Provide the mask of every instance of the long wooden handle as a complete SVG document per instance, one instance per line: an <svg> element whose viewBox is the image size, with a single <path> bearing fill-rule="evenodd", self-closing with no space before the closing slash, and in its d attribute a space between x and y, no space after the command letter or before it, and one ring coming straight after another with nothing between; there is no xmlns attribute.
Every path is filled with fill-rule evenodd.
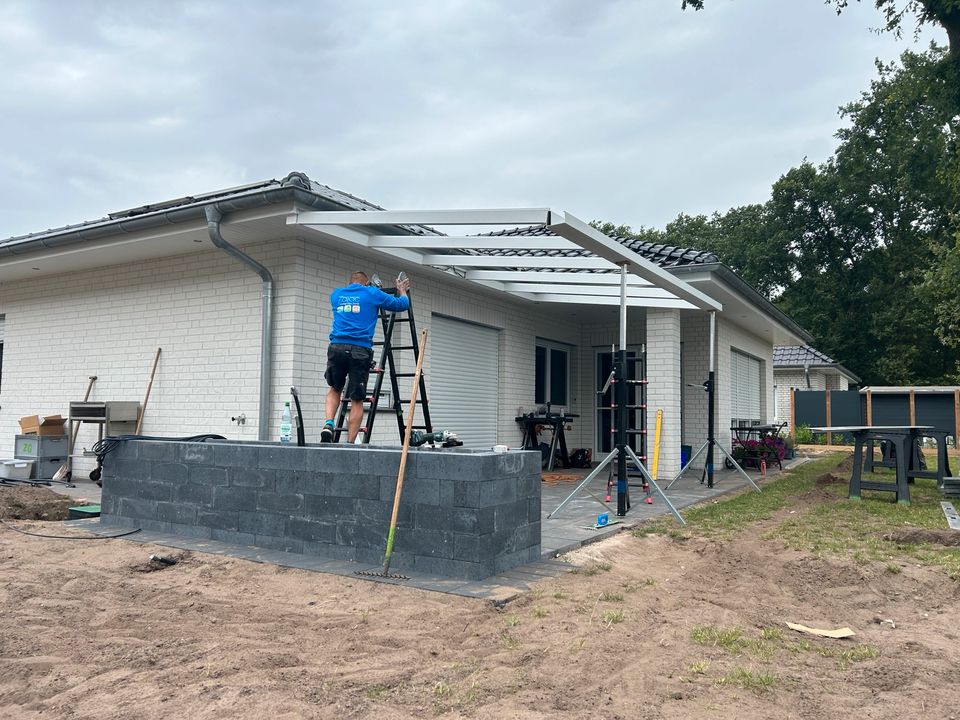
<svg viewBox="0 0 960 720"><path fill-rule="evenodd" d="M71 421L70 434L70 442L68 454L72 455L75 446L77 421ZM94 382L97 380L97 376L89 376L89 381L84 398L84 402L88 402Z"/></svg>
<svg viewBox="0 0 960 720"><path fill-rule="evenodd" d="M393 548L401 494L404 480L407 457L411 438L420 379L427 340L427 330L423 329L421 336L417 363L413 381L409 411L405 430L396 490L388 534L385 556L383 574L387 576Z"/></svg>
<svg viewBox="0 0 960 720"><path fill-rule="evenodd" d="M157 367L161 352L161 348L158 347L155 356L146 392L144 401L139 413L137 423L135 430L135 434L139 435L143 424L143 419L151 391Z"/></svg>

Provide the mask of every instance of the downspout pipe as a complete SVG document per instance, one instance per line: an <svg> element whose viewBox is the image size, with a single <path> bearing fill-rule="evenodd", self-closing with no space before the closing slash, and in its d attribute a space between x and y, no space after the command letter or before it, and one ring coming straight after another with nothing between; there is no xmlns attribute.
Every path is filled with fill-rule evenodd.
<svg viewBox="0 0 960 720"><path fill-rule="evenodd" d="M214 245L251 269L261 278L262 284L260 377L258 426L258 437L260 441L269 441L270 404L272 380L272 343L273 325L272 321L273 303L273 277L268 269L226 241L221 234L221 224L224 214L214 206L208 205L205 209L209 237Z"/></svg>

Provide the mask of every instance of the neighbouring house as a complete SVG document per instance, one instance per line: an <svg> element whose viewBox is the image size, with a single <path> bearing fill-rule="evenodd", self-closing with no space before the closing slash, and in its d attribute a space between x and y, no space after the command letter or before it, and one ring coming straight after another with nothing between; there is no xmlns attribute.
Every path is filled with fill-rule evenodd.
<svg viewBox="0 0 960 720"><path fill-rule="evenodd" d="M711 311L716 317L717 440L729 447L731 423L771 421L775 414L774 346L810 344L812 337L710 253L608 237L561 211L466 211L449 216L462 220L497 218L504 228L481 234L440 233L444 213L391 212L292 172L287 177L115 212L102 219L0 241L0 455L11 455L19 416L66 413L70 402L82 399L88 376L97 375L92 400L142 401L156 348L163 348L141 432L168 437L215 432L234 439L273 439L291 385L298 388L303 404L308 442L317 442L325 387L322 379L331 317L328 295L357 268L391 279L402 269L412 277L415 322L430 333L425 369L433 426L458 432L468 446L518 445L522 432L514 417L548 403L577 415L567 436L569 446L591 448L595 459L610 448L609 412L598 410L597 391L610 371L611 347L619 341L619 266L629 268L627 343L632 353L646 353L648 408L631 410L633 427L652 426L657 409L664 412L659 475L668 478L678 471L682 445L697 447L705 441ZM378 421L373 442L398 442L396 425L389 413ZM81 427L78 450L97 440L94 427Z"/></svg>
<svg viewBox="0 0 960 720"><path fill-rule="evenodd" d="M773 357L774 382L776 390L776 422L787 422L787 429L791 430L790 398L793 390L848 390L851 385L857 385L861 382L860 378L842 365L818 350L807 345L797 346L775 346Z"/></svg>

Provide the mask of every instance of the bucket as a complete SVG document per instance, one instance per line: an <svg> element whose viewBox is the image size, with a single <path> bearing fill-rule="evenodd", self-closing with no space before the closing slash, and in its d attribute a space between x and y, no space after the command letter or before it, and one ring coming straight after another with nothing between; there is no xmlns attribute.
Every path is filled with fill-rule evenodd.
<svg viewBox="0 0 960 720"><path fill-rule="evenodd" d="M681 451L680 455L681 467L685 467L690 460L692 453L692 446L688 445L681 445Z"/></svg>

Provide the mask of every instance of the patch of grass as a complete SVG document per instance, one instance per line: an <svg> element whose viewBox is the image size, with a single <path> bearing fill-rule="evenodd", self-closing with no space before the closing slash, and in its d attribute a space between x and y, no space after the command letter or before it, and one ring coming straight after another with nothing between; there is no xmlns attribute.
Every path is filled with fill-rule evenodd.
<svg viewBox="0 0 960 720"><path fill-rule="evenodd" d="M710 666L710 663L706 661L701 661L690 665L689 670L692 674L699 675L705 675Z"/></svg>
<svg viewBox="0 0 960 720"><path fill-rule="evenodd" d="M549 615L549 610L541 606L533 607L533 615L538 618L543 618Z"/></svg>
<svg viewBox="0 0 960 720"><path fill-rule="evenodd" d="M783 632L780 628L774 627L765 627L761 629L761 635L762 639L770 641L779 641L783 639Z"/></svg>
<svg viewBox="0 0 960 720"><path fill-rule="evenodd" d="M572 569L570 574L579 574L590 577L597 575L602 572L608 572L612 569L612 565L609 563L598 563Z"/></svg>
<svg viewBox="0 0 960 720"><path fill-rule="evenodd" d="M442 680L441 680L434 684L433 693L436 698L444 698L449 696L452 694L453 690L452 686L448 683Z"/></svg>
<svg viewBox="0 0 960 720"><path fill-rule="evenodd" d="M553 598L557 600L562 600L568 598L567 594L560 591L558 591L553 594Z"/></svg>
<svg viewBox="0 0 960 720"><path fill-rule="evenodd" d="M603 592L599 597L599 601L604 602L623 602L624 597L621 593Z"/></svg>
<svg viewBox="0 0 960 720"><path fill-rule="evenodd" d="M520 621L519 617L515 616L509 616L506 621L507 627L515 627L519 625Z"/></svg>
<svg viewBox="0 0 960 720"><path fill-rule="evenodd" d="M622 586L627 593L635 592L644 587L650 587L656 585L656 580L650 578L646 578L638 581L630 581L622 583Z"/></svg>
<svg viewBox="0 0 960 720"><path fill-rule="evenodd" d="M859 662L879 656L879 651L876 647L865 645L861 645L850 649L836 648L822 646L816 647L816 653L824 657L833 658L837 660L837 667L841 670L846 670L851 663Z"/></svg>
<svg viewBox="0 0 960 720"><path fill-rule="evenodd" d="M648 522L644 522L638 527L631 530L631 535L634 537L640 538L655 534L659 534L663 531L661 527L654 523Z"/></svg>
<svg viewBox="0 0 960 720"><path fill-rule="evenodd" d="M605 611L602 615L602 620L608 627L619 623L623 621L625 616L623 610L618 610L614 611Z"/></svg>
<svg viewBox="0 0 960 720"><path fill-rule="evenodd" d="M759 693L767 691L774 686L777 680L774 675L767 673L759 673L743 668L735 668L717 681L717 685L722 685L729 684Z"/></svg>
<svg viewBox="0 0 960 720"><path fill-rule="evenodd" d="M742 628L719 628L711 626L695 626L691 632L691 638L699 645L719 647L734 655L740 654L749 642L744 638Z"/></svg>
<svg viewBox="0 0 960 720"><path fill-rule="evenodd" d="M507 649L512 649L518 646L520 642L518 638L512 635L509 632L505 631L500 635L501 642Z"/></svg>
<svg viewBox="0 0 960 720"><path fill-rule="evenodd" d="M383 685L372 685L365 690L365 696L369 699L375 701L380 701L386 698L389 693L389 688Z"/></svg>
<svg viewBox="0 0 960 720"><path fill-rule="evenodd" d="M543 598L544 592L542 588L537 588L529 592L532 599L539 600Z"/></svg>
<svg viewBox="0 0 960 720"><path fill-rule="evenodd" d="M894 575L902 573L902 569L900 565L893 563L888 563L886 567L887 572Z"/></svg>

